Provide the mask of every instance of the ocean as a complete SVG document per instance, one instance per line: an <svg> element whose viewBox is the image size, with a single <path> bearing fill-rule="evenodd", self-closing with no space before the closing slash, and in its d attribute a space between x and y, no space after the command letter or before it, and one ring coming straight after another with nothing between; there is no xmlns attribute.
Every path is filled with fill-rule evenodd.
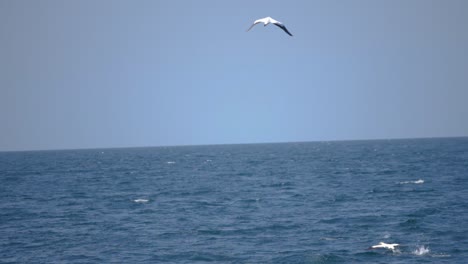
<svg viewBox="0 0 468 264"><path fill-rule="evenodd" d="M16 152L0 152L0 263L333 263L468 263L468 138L441 138L437 139L416 139L198 146ZM368 250L381 241L400 244L395 252L383 249Z"/></svg>

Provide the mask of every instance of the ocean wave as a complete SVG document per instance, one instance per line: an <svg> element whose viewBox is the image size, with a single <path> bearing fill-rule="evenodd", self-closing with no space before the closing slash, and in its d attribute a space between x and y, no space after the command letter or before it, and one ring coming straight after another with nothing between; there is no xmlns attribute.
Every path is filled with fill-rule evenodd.
<svg viewBox="0 0 468 264"><path fill-rule="evenodd" d="M319 263L323 264L334 263L344 263L345 259L338 255L332 253L324 254L316 254L312 255L310 252L304 251L295 251L291 252L283 252L282 256L271 259L273 263Z"/></svg>
<svg viewBox="0 0 468 264"><path fill-rule="evenodd" d="M438 258L447 258L452 256L449 254L442 253L438 253L436 254L431 254L431 257Z"/></svg>

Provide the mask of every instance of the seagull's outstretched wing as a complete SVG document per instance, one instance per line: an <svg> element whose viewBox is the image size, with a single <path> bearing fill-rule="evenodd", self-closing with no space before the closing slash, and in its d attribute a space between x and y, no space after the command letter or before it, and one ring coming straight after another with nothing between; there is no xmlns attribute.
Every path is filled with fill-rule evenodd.
<svg viewBox="0 0 468 264"><path fill-rule="evenodd" d="M277 26L286 32L288 35L293 36L282 23L276 21L275 23L272 23Z"/></svg>
<svg viewBox="0 0 468 264"><path fill-rule="evenodd" d="M255 21L254 22L247 30L248 31L252 28L257 24L263 22L261 19L259 19Z"/></svg>
<svg viewBox="0 0 468 264"><path fill-rule="evenodd" d="M368 249L375 249L382 248L392 250L394 252L397 250L394 248L400 245L395 243L393 244L389 244L382 242L381 242L377 245L372 246Z"/></svg>

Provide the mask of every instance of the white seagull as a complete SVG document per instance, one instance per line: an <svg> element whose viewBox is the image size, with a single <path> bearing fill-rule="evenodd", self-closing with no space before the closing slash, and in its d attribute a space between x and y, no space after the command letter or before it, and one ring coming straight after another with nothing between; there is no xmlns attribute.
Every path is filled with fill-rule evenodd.
<svg viewBox="0 0 468 264"><path fill-rule="evenodd" d="M282 23L270 17L266 17L254 21L254 22L247 31L248 31L257 24L260 23L264 23L264 26L266 26L271 23L277 26L286 32L288 35L293 36Z"/></svg>
<svg viewBox="0 0 468 264"><path fill-rule="evenodd" d="M381 242L377 245L372 246L368 249L375 249L382 248L392 250L394 253L395 251L395 247L399 246L399 244L389 244L382 242Z"/></svg>

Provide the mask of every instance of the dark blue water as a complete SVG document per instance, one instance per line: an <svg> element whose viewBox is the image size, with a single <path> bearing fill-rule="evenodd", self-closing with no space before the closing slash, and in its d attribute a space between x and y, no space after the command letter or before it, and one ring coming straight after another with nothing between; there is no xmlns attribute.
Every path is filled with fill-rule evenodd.
<svg viewBox="0 0 468 264"><path fill-rule="evenodd" d="M5 263L318 263L464 263L468 260L468 138L333 142L176 147L0 153L0 262ZM397 252L367 249L380 241L402 244Z"/></svg>

